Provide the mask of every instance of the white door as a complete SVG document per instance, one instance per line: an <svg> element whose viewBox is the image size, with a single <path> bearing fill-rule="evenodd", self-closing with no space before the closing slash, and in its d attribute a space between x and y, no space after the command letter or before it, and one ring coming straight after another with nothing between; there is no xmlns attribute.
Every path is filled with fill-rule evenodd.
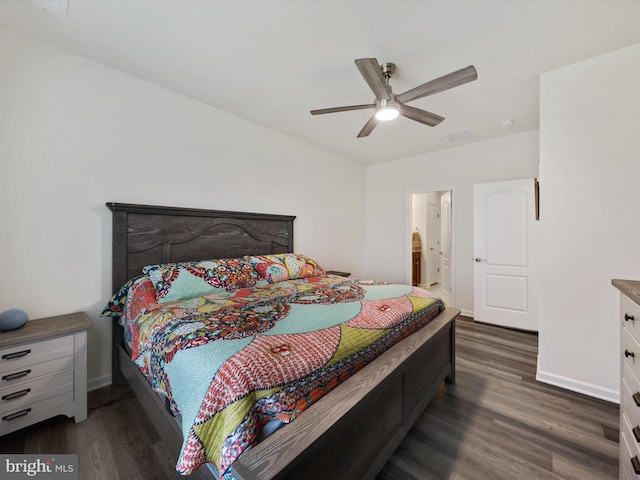
<svg viewBox="0 0 640 480"><path fill-rule="evenodd" d="M452 210L451 199L451 191L447 191L441 195L440 222L440 282L445 298L451 299L451 214Z"/></svg>
<svg viewBox="0 0 640 480"><path fill-rule="evenodd" d="M537 249L537 225L535 213L534 179L527 179L506 182L479 184L474 185L474 226L473 230L474 248L474 317L476 321L525 330L538 331L537 304L537 262L535 256Z"/></svg>
<svg viewBox="0 0 640 480"><path fill-rule="evenodd" d="M427 280L426 282L427 286L432 286L440 281L439 277L440 257L439 253L440 233L440 221L439 214L440 206L429 203L428 208L427 233Z"/></svg>

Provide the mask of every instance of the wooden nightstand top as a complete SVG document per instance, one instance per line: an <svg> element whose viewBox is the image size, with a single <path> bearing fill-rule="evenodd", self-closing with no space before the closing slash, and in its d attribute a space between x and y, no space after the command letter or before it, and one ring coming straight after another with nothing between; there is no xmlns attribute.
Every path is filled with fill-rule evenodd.
<svg viewBox="0 0 640 480"><path fill-rule="evenodd" d="M329 274L341 276L345 277L349 277L351 274L350 272L346 272L331 270L327 270L326 273Z"/></svg>
<svg viewBox="0 0 640 480"><path fill-rule="evenodd" d="M0 348L4 348L19 344L26 343L59 336L67 335L92 328L92 324L85 312L77 312L75 313L33 320L28 321L25 326L17 330L4 332L0 332Z"/></svg>
<svg viewBox="0 0 640 480"><path fill-rule="evenodd" d="M625 295L630 299L637 304L640 304L640 281L634 280L629 280L613 279L612 284L617 288Z"/></svg>

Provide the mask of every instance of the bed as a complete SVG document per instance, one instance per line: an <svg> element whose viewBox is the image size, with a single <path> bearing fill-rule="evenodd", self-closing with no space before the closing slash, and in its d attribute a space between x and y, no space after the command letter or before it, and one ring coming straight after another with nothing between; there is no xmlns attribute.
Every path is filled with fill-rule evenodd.
<svg viewBox="0 0 640 480"><path fill-rule="evenodd" d="M453 383L455 379L455 319L460 310L446 307L433 318L424 317L420 325L403 327L406 334L397 333L402 339L374 359L366 357L352 375L343 378L324 395L315 400L294 419L234 457L225 477L242 480L346 478L370 479L374 478L443 382ZM260 259L267 255L282 256L294 251L293 234L294 217L290 216L114 203L107 203L113 215L113 292L117 291L130 280L139 276L143 267L174 262L193 262L206 259L245 258ZM115 318L113 324L113 382L127 381L179 465L186 433L176 419L174 399L159 396L132 357L128 333ZM311 277L279 283L278 288L322 288L352 294L375 291L391 287L332 276ZM193 471L187 468L188 478L218 478L218 472L201 466ZM298 290L291 298L302 298Z"/></svg>

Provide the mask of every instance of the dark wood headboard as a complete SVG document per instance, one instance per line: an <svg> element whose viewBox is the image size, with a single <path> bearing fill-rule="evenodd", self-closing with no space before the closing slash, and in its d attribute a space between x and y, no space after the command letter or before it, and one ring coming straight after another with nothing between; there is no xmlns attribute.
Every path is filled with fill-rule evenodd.
<svg viewBox="0 0 640 480"><path fill-rule="evenodd" d="M259 255L294 252L293 229L294 216L184 208L116 203L106 203L107 207L113 212L112 287L114 293L130 279L142 274L142 268L147 265L172 262L241 257L245 255ZM124 330L115 318L113 324L113 348L112 375L114 383L122 381L119 366L119 349L124 346Z"/></svg>
<svg viewBox="0 0 640 480"><path fill-rule="evenodd" d="M113 226L112 287L114 292L130 279L141 274L142 268L147 265L172 262L241 257L245 255L256 255L293 252L293 223L295 216L277 215L187 208L113 203L106 203L107 207L113 212Z"/></svg>

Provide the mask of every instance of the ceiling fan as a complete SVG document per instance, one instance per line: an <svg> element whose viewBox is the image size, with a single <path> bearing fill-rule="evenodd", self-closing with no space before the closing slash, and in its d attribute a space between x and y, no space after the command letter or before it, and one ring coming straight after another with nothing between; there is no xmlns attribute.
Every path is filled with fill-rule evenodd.
<svg viewBox="0 0 640 480"><path fill-rule="evenodd" d="M359 138L368 136L373 130L379 121L385 121L393 119L400 115L432 127L437 125L444 120L442 116L404 104L407 102L450 89L459 86L477 79L477 73L474 66L468 66L423 84L398 95L393 93L389 81L395 72L396 66L392 62L380 65L375 58L355 59L356 66L375 95L375 102L371 104L354 105L313 110L309 113L315 115L373 108L375 113L364 126L357 136Z"/></svg>

